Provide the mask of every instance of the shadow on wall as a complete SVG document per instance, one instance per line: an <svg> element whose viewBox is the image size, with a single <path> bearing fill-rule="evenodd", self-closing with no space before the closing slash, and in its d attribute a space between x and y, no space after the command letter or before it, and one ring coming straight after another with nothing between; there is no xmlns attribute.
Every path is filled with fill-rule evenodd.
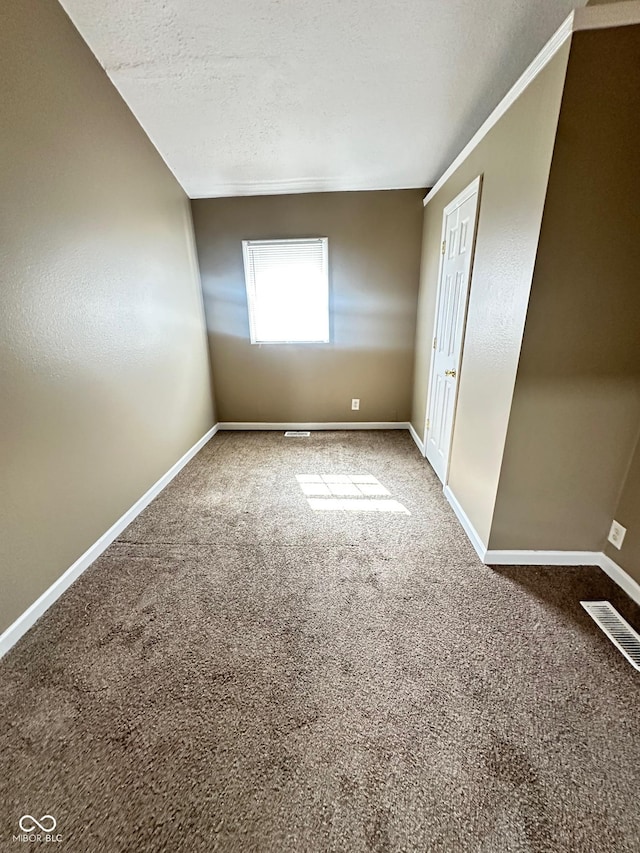
<svg viewBox="0 0 640 853"><path fill-rule="evenodd" d="M329 293L331 343L345 349L371 349L372 342L376 342L376 349L386 350L405 349L412 343L407 334L407 296L401 292L396 292L390 287L388 292L368 292L366 287L352 287L347 295L333 284L330 271ZM250 335L248 307L244 278L239 282L213 276L206 276L203 272L202 283L209 335L236 337L250 346ZM377 274L382 274L391 284L394 280L393 270L378 269ZM356 275L355 270L351 282L357 283L362 271ZM239 267L244 271L240 250Z"/></svg>
<svg viewBox="0 0 640 853"><path fill-rule="evenodd" d="M88 358L69 360L51 354L36 372L15 360L14 353L1 346L0 355L10 377L3 387L3 431L1 452L4 483L11 483L0 502L4 527L0 543L3 594L0 598L0 633L69 567L159 478L158 459L176 460L188 447L184 434L184 408L204 422L210 418L207 398L202 386L203 364L188 352L180 359L152 360L147 367L145 396L139 385L122 382L119 373L106 371L101 364ZM126 471L113 460L130 459ZM161 383L162 397L153 383ZM70 348L60 345L67 356Z"/></svg>
<svg viewBox="0 0 640 853"><path fill-rule="evenodd" d="M308 194L197 200L192 204L220 421L322 422L333 421L406 421L409 417L423 213L423 189L398 191ZM328 237L331 341L321 345L251 345L242 249L244 239L293 239L308 237ZM351 411L351 398L361 399L360 411Z"/></svg>
<svg viewBox="0 0 640 853"><path fill-rule="evenodd" d="M410 404L405 378L411 375L413 358L412 351L407 349L351 349L331 344L283 345L251 345L248 340L233 336L210 335L214 383L218 405L218 421L281 422L342 422L347 421L382 422L408 421ZM360 399L360 411L351 411L351 400L354 396Z"/></svg>

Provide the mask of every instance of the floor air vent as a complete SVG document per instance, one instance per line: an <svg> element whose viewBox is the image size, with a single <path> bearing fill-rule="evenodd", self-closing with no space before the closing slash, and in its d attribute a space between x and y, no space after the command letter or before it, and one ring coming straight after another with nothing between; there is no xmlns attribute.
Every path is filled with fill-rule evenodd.
<svg viewBox="0 0 640 853"><path fill-rule="evenodd" d="M608 601L580 601L582 606L611 641L635 668L640 671L640 636L626 621Z"/></svg>
<svg viewBox="0 0 640 853"><path fill-rule="evenodd" d="M310 437L310 431L291 430L289 431L285 431L284 436L287 437L293 437L300 438L305 437Z"/></svg>

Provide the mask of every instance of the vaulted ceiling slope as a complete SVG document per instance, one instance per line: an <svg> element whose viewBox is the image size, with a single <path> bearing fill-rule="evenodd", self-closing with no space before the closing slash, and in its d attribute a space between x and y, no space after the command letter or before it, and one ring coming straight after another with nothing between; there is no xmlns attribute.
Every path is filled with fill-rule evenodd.
<svg viewBox="0 0 640 853"><path fill-rule="evenodd" d="M576 4L570 0L297 0L62 0L62 5L190 197L310 191L425 187L434 183Z"/></svg>

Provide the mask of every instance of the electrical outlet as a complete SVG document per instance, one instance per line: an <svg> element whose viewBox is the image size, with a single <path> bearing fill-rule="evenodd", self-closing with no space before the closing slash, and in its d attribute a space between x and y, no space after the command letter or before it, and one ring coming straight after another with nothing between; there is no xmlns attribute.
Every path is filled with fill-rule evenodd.
<svg viewBox="0 0 640 853"><path fill-rule="evenodd" d="M360 406L360 400L357 398L353 398L351 402L351 409L355 411L359 410Z"/></svg>
<svg viewBox="0 0 640 853"><path fill-rule="evenodd" d="M621 549L627 529L614 520L612 523L608 537L608 541L617 548Z"/></svg>

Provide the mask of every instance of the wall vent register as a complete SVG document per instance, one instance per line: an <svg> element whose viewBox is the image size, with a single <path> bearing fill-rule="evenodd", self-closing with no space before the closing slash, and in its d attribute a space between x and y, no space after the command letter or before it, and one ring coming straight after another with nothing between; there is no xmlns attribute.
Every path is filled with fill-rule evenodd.
<svg viewBox="0 0 640 853"><path fill-rule="evenodd" d="M608 601L580 601L582 606L610 640L627 659L636 670L640 670L640 636Z"/></svg>

